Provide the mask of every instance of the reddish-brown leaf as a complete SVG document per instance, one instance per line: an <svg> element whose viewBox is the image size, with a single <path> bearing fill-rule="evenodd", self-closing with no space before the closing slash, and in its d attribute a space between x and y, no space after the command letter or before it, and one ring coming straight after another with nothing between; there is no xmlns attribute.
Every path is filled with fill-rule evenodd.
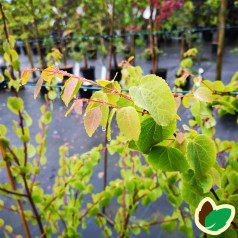
<svg viewBox="0 0 238 238"><path fill-rule="evenodd" d="M79 82L77 78L69 78L65 84L62 97L63 100L66 105L67 107L69 103L76 87L77 87L78 82Z"/></svg>
<svg viewBox="0 0 238 238"><path fill-rule="evenodd" d="M71 112L74 108L76 104L76 102L74 101L70 108L69 108L65 114L65 117L67 117Z"/></svg>
<svg viewBox="0 0 238 238"><path fill-rule="evenodd" d="M36 99L39 93L44 79L41 77L40 78L37 82L34 90L34 99Z"/></svg>
<svg viewBox="0 0 238 238"><path fill-rule="evenodd" d="M66 117L70 114L73 109L75 110L73 111L77 112L75 113L80 115L82 114L83 102L81 99L76 99L71 106L67 112L66 111L65 117Z"/></svg>
<svg viewBox="0 0 238 238"><path fill-rule="evenodd" d="M84 123L85 129L89 137L91 137L96 130L99 126L102 119L102 113L99 107L95 107L95 108L90 109L87 113L84 118Z"/></svg>
<svg viewBox="0 0 238 238"><path fill-rule="evenodd" d="M178 132L176 138L179 144L182 144L185 139L184 133L182 132Z"/></svg>
<svg viewBox="0 0 238 238"><path fill-rule="evenodd" d="M83 114L82 113L83 105L83 100L79 99L78 98L75 102L74 111L79 115Z"/></svg>

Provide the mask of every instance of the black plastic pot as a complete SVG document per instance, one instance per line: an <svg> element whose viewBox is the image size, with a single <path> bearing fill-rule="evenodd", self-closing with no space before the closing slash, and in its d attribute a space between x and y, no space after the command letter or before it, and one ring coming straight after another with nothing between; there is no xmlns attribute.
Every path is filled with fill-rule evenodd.
<svg viewBox="0 0 238 238"><path fill-rule="evenodd" d="M7 81L5 80L1 82L0 85L0 89L6 89L7 87ZM4 72L7 67L8 66L2 65L0 66L2 73L3 76L4 74Z"/></svg>
<svg viewBox="0 0 238 238"><path fill-rule="evenodd" d="M63 66L59 68L60 70L65 71L68 73L73 74L73 65L65 65L67 66ZM65 76L64 75L62 84L64 85L65 81L69 78L69 76Z"/></svg>
<svg viewBox="0 0 238 238"><path fill-rule="evenodd" d="M90 67L88 68L81 68L80 71L84 78L94 81L95 79L95 67ZM83 89L81 88L79 92L81 98L87 98L89 99L92 95L93 91L90 89L91 85L87 86L89 88L87 89Z"/></svg>
<svg viewBox="0 0 238 238"><path fill-rule="evenodd" d="M95 81L93 80L95 80L95 67L90 67L88 68L81 68L80 71L84 78L91 80Z"/></svg>
<svg viewBox="0 0 238 238"><path fill-rule="evenodd" d="M22 46L22 47L24 55L27 55L27 50L25 45Z"/></svg>
<svg viewBox="0 0 238 238"><path fill-rule="evenodd" d="M213 32L210 30L206 30L202 31L202 39L206 42L211 42L213 38Z"/></svg>
<svg viewBox="0 0 238 238"><path fill-rule="evenodd" d="M36 45L34 45L31 47L33 54L34 55L38 55L38 49ZM44 57L46 54L46 47L42 46L41 47L41 52Z"/></svg>
<svg viewBox="0 0 238 238"><path fill-rule="evenodd" d="M16 46L16 48L15 48L18 54L21 54L21 47L20 46Z"/></svg>
<svg viewBox="0 0 238 238"><path fill-rule="evenodd" d="M7 67L6 65L2 65L0 67L3 75L4 75L4 71L8 68Z"/></svg>
<svg viewBox="0 0 238 238"><path fill-rule="evenodd" d="M80 48L77 44L74 48L75 53L76 52L80 52Z"/></svg>
<svg viewBox="0 0 238 238"><path fill-rule="evenodd" d="M90 96L91 98L93 91L89 88L92 86L87 86L88 89L84 88L82 90L82 87L79 91L80 98L85 98L90 99Z"/></svg>
<svg viewBox="0 0 238 238"><path fill-rule="evenodd" d="M37 47L35 46L34 46L31 48L32 50L33 55L37 55L38 53Z"/></svg>
<svg viewBox="0 0 238 238"><path fill-rule="evenodd" d="M167 69L163 68L158 69L155 73L155 75L161 77L165 80L166 80L167 76ZM153 74L153 70L150 70L150 73Z"/></svg>
<svg viewBox="0 0 238 238"><path fill-rule="evenodd" d="M115 81L116 81L120 82L122 77L121 70L121 68L112 68L110 71L110 80L113 80L116 75Z"/></svg>
<svg viewBox="0 0 238 238"><path fill-rule="evenodd" d="M235 43L233 42L237 41L238 37L238 29L234 28L230 28L232 29L226 29L225 32L225 36L229 44L230 43Z"/></svg>
<svg viewBox="0 0 238 238"><path fill-rule="evenodd" d="M217 42L213 42L211 45L211 53L214 55L218 54L217 53L218 43Z"/></svg>

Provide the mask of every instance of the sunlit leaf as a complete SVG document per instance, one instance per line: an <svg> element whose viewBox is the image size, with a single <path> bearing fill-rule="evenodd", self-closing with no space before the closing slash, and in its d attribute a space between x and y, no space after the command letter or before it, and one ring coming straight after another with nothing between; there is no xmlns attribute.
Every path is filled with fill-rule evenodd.
<svg viewBox="0 0 238 238"><path fill-rule="evenodd" d="M213 99L212 92L211 90L205 87L201 87L199 88L195 91L194 95L198 100L206 102L212 102Z"/></svg>
<svg viewBox="0 0 238 238"><path fill-rule="evenodd" d="M134 101L137 106L141 107L149 112L158 125L167 126L175 119L176 115L176 106L174 98L172 93L167 83L160 77L153 75L148 75L141 78L141 84L137 87L134 86L130 88L129 92Z"/></svg>
<svg viewBox="0 0 238 238"><path fill-rule="evenodd" d="M21 98L13 97L9 97L8 100L7 105L8 107L13 113L18 114L20 110L21 113L22 112L24 107L24 103L22 99Z"/></svg>
<svg viewBox="0 0 238 238"><path fill-rule="evenodd" d="M21 75L21 81L22 85L24 85L29 81L30 77L30 73L28 68L25 68Z"/></svg>
<svg viewBox="0 0 238 238"><path fill-rule="evenodd" d="M36 99L39 93L43 83L44 80L41 76L40 78L37 82L34 90L34 99Z"/></svg>
<svg viewBox="0 0 238 238"><path fill-rule="evenodd" d="M116 119L121 132L125 135L127 139L131 140L132 139L136 141L138 140L141 129L139 117L137 112L135 108L130 106L128 107L120 108L117 112L117 114Z"/></svg>
<svg viewBox="0 0 238 238"><path fill-rule="evenodd" d="M67 107L69 103L75 95L79 89L81 85L81 81L80 81L76 78L69 78L66 82L63 89L62 94L62 99L66 105Z"/></svg>
<svg viewBox="0 0 238 238"><path fill-rule="evenodd" d="M95 108L90 109L86 114L84 118L84 123L85 129L89 137L91 137L96 130L99 126L102 118L102 113L99 107L95 107Z"/></svg>

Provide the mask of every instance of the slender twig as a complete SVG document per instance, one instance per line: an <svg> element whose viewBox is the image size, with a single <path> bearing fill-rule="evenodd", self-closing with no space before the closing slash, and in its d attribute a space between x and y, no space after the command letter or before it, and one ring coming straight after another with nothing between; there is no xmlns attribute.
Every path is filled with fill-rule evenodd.
<svg viewBox="0 0 238 238"><path fill-rule="evenodd" d="M141 225L132 225L127 227L131 229L138 228L142 228L149 227L154 225L158 225L171 222L176 221L178 221L178 218L174 218L169 220L155 221L145 224Z"/></svg>
<svg viewBox="0 0 238 238"><path fill-rule="evenodd" d="M12 149L8 146L7 148L12 155L15 162L19 167L20 165L20 163L18 158Z"/></svg>
<svg viewBox="0 0 238 238"><path fill-rule="evenodd" d="M210 189L210 190L218 202L219 201L220 201L219 197L218 196L213 188Z"/></svg>
<svg viewBox="0 0 238 238"><path fill-rule="evenodd" d="M90 80L83 77L74 75L69 73L66 71L61 70L54 68L51 69L53 70L49 70L45 69L45 70L34 68L32 69L26 69L30 72L40 71L49 72L49 75L47 76L51 76L57 74L61 74L70 77L75 78L81 81L81 82L85 82L90 83L90 84L106 90L106 91L113 92L118 95L130 101L133 99L126 94L122 93L119 91L115 89L109 88L100 84L95 81Z"/></svg>
<svg viewBox="0 0 238 238"><path fill-rule="evenodd" d="M12 208L1 205L0 204L0 208L13 212L18 213L16 214L20 214L18 210L12 209ZM35 219L35 216L31 215L30 217L34 219Z"/></svg>
<svg viewBox="0 0 238 238"><path fill-rule="evenodd" d="M45 141L42 141L40 145L40 146L38 154L36 161L37 166L41 165L40 164L40 160L42 155L43 146L44 142ZM44 135L46 128L46 124L42 122L41 121L41 125L42 127L40 133L41 139L43 140L44 136ZM32 191L36 178L36 174L34 174L32 178L31 186L30 190ZM50 101L48 99L45 105L46 107L46 113L48 110Z"/></svg>
<svg viewBox="0 0 238 238"><path fill-rule="evenodd" d="M21 128L22 134L23 135L25 134L24 129L23 120L24 120L21 112L19 110L18 114L19 118L19 124ZM24 166L28 165L27 164L27 146L26 142L23 142L24 150Z"/></svg>
<svg viewBox="0 0 238 238"><path fill-rule="evenodd" d="M20 193L13 191L7 190L9 189L1 188L0 186L0 190L9 194L16 195L22 197L28 197L28 195L26 194Z"/></svg>
<svg viewBox="0 0 238 238"><path fill-rule="evenodd" d="M2 157L3 161L5 162L5 166L7 173L8 177L12 190L16 190L16 187L14 179L8 161L6 161L5 154L5 152L2 146L0 141L0 150ZM21 201L18 199L17 198L16 202L18 209L22 222L24 230L26 234L26 237L29 238L31 237L28 225L26 221L26 218L23 209Z"/></svg>
<svg viewBox="0 0 238 238"><path fill-rule="evenodd" d="M32 195L27 182L25 174L23 175L22 176L23 180L27 195L28 195L28 199L31 206L34 214L36 218L36 220L38 224L39 228L41 232L41 234L44 234L44 230L40 215L39 214L35 204L33 200ZM46 235L42 236L45 237L46 237Z"/></svg>
<svg viewBox="0 0 238 238"><path fill-rule="evenodd" d="M101 103L103 105L107 105L114 108L124 108L121 106L119 106L108 102L100 99L91 99L83 98L80 100L87 102L94 102ZM149 112L144 110L145 111L136 110L137 112L142 114L143 115L145 114L150 115L150 114Z"/></svg>
<svg viewBox="0 0 238 238"><path fill-rule="evenodd" d="M18 237L14 234L8 229L7 228L6 226L2 226L3 230L5 230L5 232L9 234L10 235L12 236L10 237L16 238ZM6 236L5 235L5 237L6 237Z"/></svg>
<svg viewBox="0 0 238 238"><path fill-rule="evenodd" d="M144 194L143 194L139 197L135 199L135 204L137 202L143 198L148 194L146 193ZM148 190L151 192L160 186L158 183L156 186Z"/></svg>
<svg viewBox="0 0 238 238"><path fill-rule="evenodd" d="M69 183L70 183L73 178L74 180L74 176L75 176L76 173L77 174L80 169L82 168L83 164L80 164L82 165L78 168L77 172L76 170L75 172L67 182L65 182L64 187L61 188L57 195L53 196L53 197L49 203L44 207L43 211L46 211L51 204L56 200L63 190L64 189L66 188Z"/></svg>
<svg viewBox="0 0 238 238"><path fill-rule="evenodd" d="M110 236L107 230L104 228L105 226L102 221L102 217L99 216L98 219L99 222L101 227L103 227L105 234L107 237L111 237Z"/></svg>
<svg viewBox="0 0 238 238"><path fill-rule="evenodd" d="M108 140L107 136L108 128L109 125L107 121L106 125L106 129L104 137L104 176L103 185L104 191L105 191L107 184L107 180L108 164L107 166L108 162L108 150L107 148ZM106 206L103 206L102 209L102 213L105 214L106 212Z"/></svg>
<svg viewBox="0 0 238 238"><path fill-rule="evenodd" d="M225 166L225 161L223 159L222 153L224 152L218 152L217 155L220 161L222 167L224 168ZM219 147L215 139L215 137L213 140L215 144L217 151L219 151Z"/></svg>
<svg viewBox="0 0 238 238"><path fill-rule="evenodd" d="M104 213L100 213L96 215L101 216L105 218L108 224L112 226L113 228L114 226L115 225L113 220L105 214Z"/></svg>
<svg viewBox="0 0 238 238"><path fill-rule="evenodd" d="M103 199L104 195L102 194L97 201L92 203L91 205L84 213L79 219L81 222L83 218L87 216L87 214L91 211L94 206L95 206Z"/></svg>

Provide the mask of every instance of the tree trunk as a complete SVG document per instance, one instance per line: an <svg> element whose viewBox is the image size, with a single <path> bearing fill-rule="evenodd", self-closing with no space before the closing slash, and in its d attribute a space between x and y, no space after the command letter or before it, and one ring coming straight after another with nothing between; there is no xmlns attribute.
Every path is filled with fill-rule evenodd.
<svg viewBox="0 0 238 238"><path fill-rule="evenodd" d="M135 65L135 36L133 33L131 36L131 51L130 56L133 56L134 57L132 62L130 63L133 65Z"/></svg>
<svg viewBox="0 0 238 238"><path fill-rule="evenodd" d="M84 68L87 69L88 69L88 67L87 56L85 55L83 55L84 63Z"/></svg>
<svg viewBox="0 0 238 238"><path fill-rule="evenodd" d="M32 55L32 52L28 41L28 37L25 41L25 45L26 49L29 62L30 62L31 68L34 68L34 63ZM26 27L24 26L22 28L24 33L25 31L26 33ZM33 77L35 80L36 76L36 74L34 71L33 73Z"/></svg>
<svg viewBox="0 0 238 238"><path fill-rule="evenodd" d="M153 21L152 17L153 9L152 1L150 0L149 1L150 6L150 10L149 27L149 37L151 53L152 63L152 72L155 73L156 71L156 61L155 56L156 58L155 51L155 45L153 33L153 29L154 29L153 25Z"/></svg>
<svg viewBox="0 0 238 238"><path fill-rule="evenodd" d="M224 47L225 28L226 16L226 14L227 0L221 0L220 6L219 19L219 23L218 28L219 26L218 33L218 44L217 53L217 57L216 78L214 79L218 80L222 80L222 76L221 78L222 72L222 63Z"/></svg>
<svg viewBox="0 0 238 238"><path fill-rule="evenodd" d="M33 17L33 21L34 29L35 37L37 41L37 48L40 58L41 67L44 68L46 68L46 62L44 56L42 52L42 48L41 44L39 40L39 33L37 24L36 19L35 12L35 8L33 2L33 0L30 0L31 12L31 13Z"/></svg>
<svg viewBox="0 0 238 238"><path fill-rule="evenodd" d="M183 31L181 34L181 38L180 51L180 61L184 60L183 59L183 57L185 50L185 39Z"/></svg>
<svg viewBox="0 0 238 238"><path fill-rule="evenodd" d="M113 45L113 39L112 37L114 29L114 8L115 0L112 0L112 13L110 19L110 37L109 52L109 63L108 68L109 74L110 76L110 73L112 66L113 50L114 52ZM108 7L107 4L106 7Z"/></svg>

